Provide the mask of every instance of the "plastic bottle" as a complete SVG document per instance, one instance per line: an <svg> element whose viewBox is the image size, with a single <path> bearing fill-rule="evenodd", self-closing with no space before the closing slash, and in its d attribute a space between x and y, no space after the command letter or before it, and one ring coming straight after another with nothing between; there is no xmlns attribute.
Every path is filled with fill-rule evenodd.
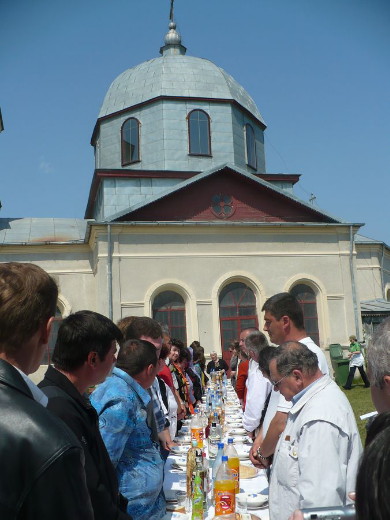
<svg viewBox="0 0 390 520"><path fill-rule="evenodd" d="M195 414L192 419L190 428L191 432L191 439L197 441L197 444L199 448L203 448L204 431L203 430L203 422L197 410L195 410Z"/></svg>
<svg viewBox="0 0 390 520"><path fill-rule="evenodd" d="M204 516L204 494L202 490L201 483L201 477L199 471L196 471L194 482L194 489L192 497L192 520L203 520Z"/></svg>
<svg viewBox="0 0 390 520"><path fill-rule="evenodd" d="M209 456L211 459L215 459L217 455L218 449L218 445L221 441L221 435L216 423L212 422L208 439L208 450Z"/></svg>
<svg viewBox="0 0 390 520"><path fill-rule="evenodd" d="M213 482L215 481L217 474L219 468L222 462L222 459L224 447L224 443L220 442L219 444L218 442L218 449L215 461L214 462L212 468L212 476Z"/></svg>
<svg viewBox="0 0 390 520"><path fill-rule="evenodd" d="M224 449L224 455L228 455L228 466L233 472L236 483L236 487L235 489L236 493L239 493L240 486L239 485L239 469L240 463L239 459L238 454L233 444L233 439L229 437L227 444Z"/></svg>
<svg viewBox="0 0 390 520"><path fill-rule="evenodd" d="M235 513L235 490L236 482L233 473L228 466L228 457L224 454L222 458L222 463L219 467L214 485L215 515L217 516L233 514Z"/></svg>
<svg viewBox="0 0 390 520"><path fill-rule="evenodd" d="M187 497L191 498L192 494L192 489L193 471L194 473L196 463L195 460L197 445L197 441L193 440L192 445L188 451L187 454L186 480L186 487Z"/></svg>

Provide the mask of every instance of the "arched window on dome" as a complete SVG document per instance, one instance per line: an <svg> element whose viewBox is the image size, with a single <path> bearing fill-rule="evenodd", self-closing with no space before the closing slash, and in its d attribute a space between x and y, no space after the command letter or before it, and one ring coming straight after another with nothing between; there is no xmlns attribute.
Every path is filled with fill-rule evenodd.
<svg viewBox="0 0 390 520"><path fill-rule="evenodd" d="M211 156L210 120L208 114L202 110L193 110L188 115L189 155L196 155Z"/></svg>
<svg viewBox="0 0 390 520"><path fill-rule="evenodd" d="M256 144L255 135L253 128L248 122L245 126L245 131L246 151L247 165L254 169L258 168L257 167Z"/></svg>
<svg viewBox="0 0 390 520"><path fill-rule="evenodd" d="M136 162L140 161L139 138L139 129L140 125L139 121L135 118L129 118L123 123L121 131L121 146L122 162L122 166L130 164Z"/></svg>
<svg viewBox="0 0 390 520"><path fill-rule="evenodd" d="M186 344L187 340L186 327L186 320L185 303L183 297L179 294L173 291L163 291L156 296L153 302L152 307L153 318L160 323L168 325L171 337L182 340Z"/></svg>
<svg viewBox="0 0 390 520"><path fill-rule="evenodd" d="M320 345L319 340L320 342L318 323L317 305L315 292L310 286L300 283L291 288L290 291L297 299L300 303L302 307L304 318L304 324L307 335L318 345Z"/></svg>

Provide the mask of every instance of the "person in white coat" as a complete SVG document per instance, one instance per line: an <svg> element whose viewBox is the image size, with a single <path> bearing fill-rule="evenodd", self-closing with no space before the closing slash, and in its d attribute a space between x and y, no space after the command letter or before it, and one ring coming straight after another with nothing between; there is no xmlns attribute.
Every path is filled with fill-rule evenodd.
<svg viewBox="0 0 390 520"><path fill-rule="evenodd" d="M362 452L362 445L353 412L348 400L335 383L320 371L317 356L302 343L295 341L288 341L275 350L275 355L269 364L271 382L292 405L288 417L286 427L280 437L275 451L269 493L270 520L287 520L294 510L313 507L325 507L331 505L345 505L351 502L347 493L354 491L359 459Z"/></svg>

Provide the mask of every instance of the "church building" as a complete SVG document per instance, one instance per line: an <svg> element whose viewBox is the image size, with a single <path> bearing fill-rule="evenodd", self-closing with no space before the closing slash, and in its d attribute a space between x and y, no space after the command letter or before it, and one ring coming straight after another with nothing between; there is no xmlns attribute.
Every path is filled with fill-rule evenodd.
<svg viewBox="0 0 390 520"><path fill-rule="evenodd" d="M278 292L292 291L303 304L307 333L325 350L331 343L347 344L350 333L363 340L364 329L368 335L374 324L390 313L390 249L386 244L358 235L361 223L346 222L296 197L294 189L300 175L267 172L264 142L265 123L254 100L234 78L211 61L188 55L172 18L159 56L126 70L113 81L104 98L92 136L95 166L84 219L0 218L0 261L34 262L56 278L59 285L58 320L76 310L91 309L117 320L128 315L150 316L167 325L172 335L188 343L198 339L207 352L226 350L230 341L238 337L241 329L250 326L263 327L262 307L266 299Z"/></svg>

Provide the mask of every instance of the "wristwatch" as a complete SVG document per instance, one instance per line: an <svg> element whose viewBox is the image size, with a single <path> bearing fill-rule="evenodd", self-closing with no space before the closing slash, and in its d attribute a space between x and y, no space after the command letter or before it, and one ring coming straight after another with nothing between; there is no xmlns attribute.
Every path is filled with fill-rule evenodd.
<svg viewBox="0 0 390 520"><path fill-rule="evenodd" d="M261 460L267 460L271 458L268 456L264 456L261 452L261 448L258 448L256 452L256 457Z"/></svg>

